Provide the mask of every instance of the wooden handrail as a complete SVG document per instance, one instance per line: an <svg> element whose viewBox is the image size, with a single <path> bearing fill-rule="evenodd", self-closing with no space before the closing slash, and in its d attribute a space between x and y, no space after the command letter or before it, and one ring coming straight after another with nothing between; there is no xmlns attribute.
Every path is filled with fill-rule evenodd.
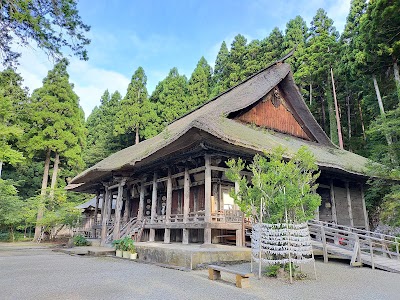
<svg viewBox="0 0 400 300"><path fill-rule="evenodd" d="M309 222L309 228L310 234L315 236L315 239L321 241L322 243L324 257L324 261L327 261L327 244L332 243L328 240L332 240L336 247L353 250L353 254L352 263L361 259L361 253L371 256L372 267L375 268L374 259L375 253L380 253L391 258L395 256L399 259L399 245L397 237L383 234L379 234L365 230L361 230L350 227L319 221L313 220ZM390 250L389 247L394 245L396 249L395 252Z"/></svg>

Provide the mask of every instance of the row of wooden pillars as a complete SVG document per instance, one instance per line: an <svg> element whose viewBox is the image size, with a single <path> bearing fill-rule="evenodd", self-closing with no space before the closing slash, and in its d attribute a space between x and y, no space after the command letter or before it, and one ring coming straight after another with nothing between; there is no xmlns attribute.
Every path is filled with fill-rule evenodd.
<svg viewBox="0 0 400 300"><path fill-rule="evenodd" d="M107 232L107 221L111 218L112 204L112 189L118 188L118 190L115 208L115 214L113 234L113 239L119 239L121 215L123 200L124 187L128 179L123 177L118 183L113 185L103 184L104 188L101 216L101 245L106 244ZM157 205L157 195L158 183L165 180L167 181L166 190L166 225L170 225L170 221L172 202L172 178L171 171L169 168L167 177L158 179L157 172L153 173L151 208L150 224L155 224ZM206 225L204 229L204 244L211 244L211 229L210 225L211 217L211 190L212 186L211 175L211 158L206 153L205 158L205 166L201 168L205 173L204 185L205 191L205 214L204 221ZM190 191L190 171L186 166L184 173L183 212L183 223L187 223L189 215ZM143 213L145 202L145 189L146 183L143 178L140 182L139 206L137 219L142 220L144 217ZM189 228L183 228L183 244L189 244ZM170 229L166 228L164 242L170 243ZM95 215L97 218L100 194L98 191L96 199ZM149 237L149 241L154 241L155 237L155 229L150 229ZM128 219L129 208L127 206L129 202L127 198L125 210L124 219ZM193 172L196 170L191 170Z"/></svg>

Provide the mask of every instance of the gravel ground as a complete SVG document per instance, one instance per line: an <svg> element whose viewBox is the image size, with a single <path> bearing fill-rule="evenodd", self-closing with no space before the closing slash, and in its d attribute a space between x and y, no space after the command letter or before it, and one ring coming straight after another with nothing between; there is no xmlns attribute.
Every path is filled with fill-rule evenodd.
<svg viewBox="0 0 400 300"><path fill-rule="evenodd" d="M251 279L251 289L239 289L234 286L234 274L222 274L222 281L210 281L207 277L207 269L187 272L164 268L153 265L106 257L72 256L53 252L44 246L28 245L21 246L0 243L0 299L148 299L286 299L400 299L400 275L367 268L351 268L347 263L336 261L325 264L320 261L316 263L318 280L313 279L313 271L312 264L304 266L303 271L310 274L310 278L290 284L286 281L268 278L257 279L256 277ZM247 271L250 270L250 264L242 264L228 267Z"/></svg>

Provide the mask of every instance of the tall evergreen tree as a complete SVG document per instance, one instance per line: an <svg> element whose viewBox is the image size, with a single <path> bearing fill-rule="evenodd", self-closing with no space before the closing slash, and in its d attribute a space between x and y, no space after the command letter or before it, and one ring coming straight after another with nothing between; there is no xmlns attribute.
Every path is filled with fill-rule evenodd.
<svg viewBox="0 0 400 300"><path fill-rule="evenodd" d="M262 54L261 60L262 68L272 63L283 56L283 37L282 33L279 29L278 27L275 27L269 35L268 37L267 37L261 42Z"/></svg>
<svg viewBox="0 0 400 300"><path fill-rule="evenodd" d="M188 83L187 78L183 75L179 75L178 68L172 68L167 77L156 86L155 90L151 95L150 99L156 106L156 110L158 118L159 118L160 126L159 130L166 125L170 123L176 119L184 115L188 110L189 105L187 101L188 93Z"/></svg>
<svg viewBox="0 0 400 300"><path fill-rule="evenodd" d="M110 155L114 152L122 149L132 144L132 140L131 135L121 135L115 136L114 131L117 115L120 110L120 104L122 97L118 91L117 91L112 94L111 95L107 89L103 94L100 100L100 107L95 107L87 119L86 126L88 134L87 139L87 145L84 151L84 160L87 166L91 166Z"/></svg>
<svg viewBox="0 0 400 300"><path fill-rule="evenodd" d="M67 72L68 61L64 59L57 63L54 67L43 80L43 86L33 92L30 107L30 121L32 126L28 134L27 148L31 156L44 153L46 158L41 190L42 202L39 207L37 219L38 223L35 230L35 239L39 238L41 229L39 223L43 216L44 202L48 182L51 154L55 154L53 166L53 172L51 180L50 196L54 195L54 189L56 188L59 166L61 159L64 164L78 168L83 167L83 161L81 155L81 151L85 141L84 118L83 110L79 107L79 99L73 90L73 86L69 81L69 76Z"/></svg>
<svg viewBox="0 0 400 300"><path fill-rule="evenodd" d="M21 114L20 107L26 104L27 98L27 92L21 87L22 81L22 77L11 69L7 69L0 73L0 179L2 174L2 168L4 163L9 163L13 165L23 161L23 154L17 147L16 143L23 133L23 126L20 120Z"/></svg>
<svg viewBox="0 0 400 300"><path fill-rule="evenodd" d="M210 98L211 88L211 81L212 69L204 57L201 57L197 65L190 78L188 83L189 101L189 108L190 110L206 102Z"/></svg>
<svg viewBox="0 0 400 300"><path fill-rule="evenodd" d="M142 67L139 67L135 72L128 87L126 96L124 98L121 102L116 118L114 130L116 134L125 134L133 133L135 137L135 144L139 144L139 132L145 129L148 124L154 116L154 110L152 104L148 99L148 95L146 86L147 82L147 78Z"/></svg>
<svg viewBox="0 0 400 300"><path fill-rule="evenodd" d="M330 132L331 139L334 143L338 143L336 122L332 94L330 70L336 59L338 33L333 25L333 20L329 18L323 9L319 9L311 22L310 37L307 43L303 58L300 58L305 62L299 67L298 71L305 80L309 80L311 93L310 98L310 107L314 114L319 116L320 123L325 130ZM328 109L329 127L326 123L326 105Z"/></svg>
<svg viewBox="0 0 400 300"><path fill-rule="evenodd" d="M227 62L226 66L227 73L228 75L225 81L224 87L229 88L239 83L246 78L244 70L245 70L245 64L244 59L247 49L247 39L243 35L239 34L234 38L232 43Z"/></svg>
<svg viewBox="0 0 400 300"><path fill-rule="evenodd" d="M289 58L287 62L291 64L292 68L294 74L296 74L299 67L302 63L301 57L304 57L304 53L308 36L308 28L306 23L301 16L296 16L295 18L290 20L286 25L285 34L283 41L282 47L284 52L287 52L295 48L296 50L291 58ZM298 84L301 82L297 82Z"/></svg>
<svg viewBox="0 0 400 300"><path fill-rule="evenodd" d="M224 40L221 45L220 49L216 58L214 70L212 78L212 95L213 97L219 94L224 91L227 87L225 86L226 80L228 76L227 65L229 53L229 51L225 42Z"/></svg>
<svg viewBox="0 0 400 300"><path fill-rule="evenodd" d="M400 104L400 77L399 73L398 60L400 56L400 38L399 34L400 22L400 5L399 1L387 0L375 0L368 3L367 12L363 21L362 28L363 33L366 40L366 52L368 54L368 63L373 65L376 68L388 68L390 65L393 69L394 77L397 88L397 97Z"/></svg>

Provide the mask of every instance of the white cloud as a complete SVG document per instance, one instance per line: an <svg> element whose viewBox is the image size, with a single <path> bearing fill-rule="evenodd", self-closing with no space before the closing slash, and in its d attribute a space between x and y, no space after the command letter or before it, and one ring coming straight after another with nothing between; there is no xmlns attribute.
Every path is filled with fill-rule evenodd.
<svg viewBox="0 0 400 300"><path fill-rule="evenodd" d="M339 32L343 32L344 27L346 23L346 20L350 10L350 1L352 0L343 0L339 1L335 1L332 6L331 6L327 9L327 13L330 18L334 20L334 24L336 28Z"/></svg>
<svg viewBox="0 0 400 300"><path fill-rule="evenodd" d="M100 97L107 88L111 93L117 90L123 95L125 95L130 79L123 75L117 72L103 69L91 65L90 61L81 61L75 58L70 58L70 63L68 70L70 76L70 80L74 85L74 90L80 98L80 104L84 110L86 118L95 106L100 104ZM24 79L24 85L28 87L31 93L35 89L42 86L42 80L47 74L48 70L52 69L54 64L47 57L43 52L34 48L24 48L19 50L22 54L18 71Z"/></svg>
<svg viewBox="0 0 400 300"><path fill-rule="evenodd" d="M123 75L117 72L103 69L92 66L89 61L81 61L73 58L69 67L70 81L75 85L74 89L80 98L80 103L85 112L86 117L89 115L93 107L100 104L100 98L107 88L111 94L112 93L117 90L124 96L129 83L130 79Z"/></svg>

